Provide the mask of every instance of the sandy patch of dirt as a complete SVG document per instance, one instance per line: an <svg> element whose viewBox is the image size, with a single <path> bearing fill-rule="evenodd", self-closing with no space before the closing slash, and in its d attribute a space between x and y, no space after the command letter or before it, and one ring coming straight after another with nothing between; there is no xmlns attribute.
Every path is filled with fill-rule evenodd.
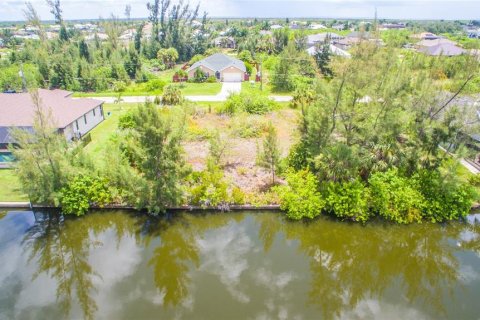
<svg viewBox="0 0 480 320"><path fill-rule="evenodd" d="M233 135L233 128L238 120L237 116L230 117L207 113L202 115L197 115L190 120L190 124L198 128L212 130L217 129L227 140L228 145L224 159L224 169L225 177L229 180L232 185L236 185L246 192L256 192L261 190L271 182L271 175L262 168L256 165L257 149L257 144L261 145L263 137L255 138L242 138ZM279 145L283 156L287 155L292 145L295 141L298 115L298 111L288 109L284 109L262 116L248 116L246 120L256 120L260 119L267 122L271 122L277 129ZM193 170L199 171L205 168L209 148L209 144L207 140L185 142L184 147L186 154L187 162L192 166Z"/></svg>

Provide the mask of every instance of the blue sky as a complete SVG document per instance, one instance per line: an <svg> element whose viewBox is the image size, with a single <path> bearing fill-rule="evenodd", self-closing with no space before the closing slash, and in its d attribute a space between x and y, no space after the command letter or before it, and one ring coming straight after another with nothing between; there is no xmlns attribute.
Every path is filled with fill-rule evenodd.
<svg viewBox="0 0 480 320"><path fill-rule="evenodd" d="M202 9L207 11L211 17L313 17L336 18L366 18L373 17L376 6L379 18L406 19L480 19L480 0L436 0L419 0L415 1L405 0L255 0L202 0L201 5ZM147 17L146 4L149 0L61 0L65 19L82 19L108 17L111 13L123 17L125 5L129 3L132 7L132 17ZM23 20L22 10L25 6L25 0L0 0L0 21L13 20ZM30 0L37 9L42 19L52 19L44 0ZM196 4L199 0L190 0L191 4Z"/></svg>

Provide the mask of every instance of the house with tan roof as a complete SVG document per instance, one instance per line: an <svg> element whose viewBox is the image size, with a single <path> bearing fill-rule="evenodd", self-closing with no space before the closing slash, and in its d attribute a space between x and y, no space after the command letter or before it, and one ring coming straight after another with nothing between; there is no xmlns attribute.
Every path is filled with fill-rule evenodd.
<svg viewBox="0 0 480 320"><path fill-rule="evenodd" d="M85 98L81 98L75 99L71 97L72 92L61 90L53 90L39 89L38 93L41 103L41 108L46 112L51 114L55 126L58 130L58 132L64 135L67 141L71 141L82 137L104 120L103 101ZM12 138L10 132L12 128L19 128L32 131L34 122L35 106L30 93L24 93L0 93L0 148L6 148L7 144L15 143Z"/></svg>

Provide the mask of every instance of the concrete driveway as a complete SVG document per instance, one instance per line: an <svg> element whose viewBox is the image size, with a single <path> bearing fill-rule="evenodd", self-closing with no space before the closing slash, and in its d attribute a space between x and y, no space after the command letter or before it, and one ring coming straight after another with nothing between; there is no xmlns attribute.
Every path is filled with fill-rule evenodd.
<svg viewBox="0 0 480 320"><path fill-rule="evenodd" d="M190 101L201 102L201 101L206 102L219 102L226 101L228 97L232 94L236 93L240 93L242 88L242 83L240 82L226 82L222 83L222 88L220 93L214 96L186 96L185 98Z"/></svg>

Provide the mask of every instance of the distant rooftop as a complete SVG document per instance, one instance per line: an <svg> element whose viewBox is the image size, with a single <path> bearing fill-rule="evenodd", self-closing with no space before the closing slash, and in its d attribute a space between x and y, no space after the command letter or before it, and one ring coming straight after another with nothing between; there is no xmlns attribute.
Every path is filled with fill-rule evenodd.
<svg viewBox="0 0 480 320"><path fill-rule="evenodd" d="M191 66L188 70L188 72L197 68L203 65L204 66L214 71L221 71L229 67L235 67L239 69L244 72L246 72L246 68L244 62L235 58L229 56L222 53L218 53L210 56L197 62Z"/></svg>

